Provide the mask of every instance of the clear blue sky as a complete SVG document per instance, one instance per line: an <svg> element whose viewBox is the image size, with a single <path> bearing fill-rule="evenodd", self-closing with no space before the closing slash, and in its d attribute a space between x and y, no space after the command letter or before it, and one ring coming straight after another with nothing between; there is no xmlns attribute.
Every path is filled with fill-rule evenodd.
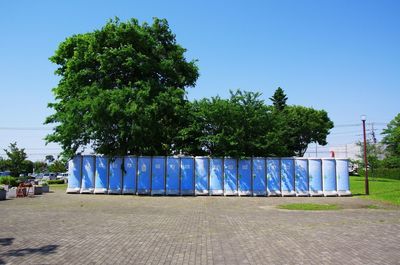
<svg viewBox="0 0 400 265"><path fill-rule="evenodd" d="M44 146L43 137L49 131L11 130L3 127L43 127L42 123L51 110L46 108L47 103L53 101L51 90L59 80L53 73L55 66L48 61L60 42L72 34L88 32L101 27L107 19L117 16L124 20L134 17L151 23L152 17L166 18L179 43L187 49L187 59L199 59L200 75L196 87L188 90L189 99L219 95L226 98L229 90L238 88L262 92L266 101L278 86L283 87L289 98L288 103L308 106L326 110L336 125L360 123L360 115L365 113L370 122L388 123L400 110L400 1L377 0L313 1L296 0L286 1L119 1L15 1L0 1L0 82L1 102L0 127L0 157L9 142L16 141L30 153L33 160L43 157L42 153L55 153L58 145ZM340 144L352 142L358 139L358 127L335 128L329 138L330 144Z"/></svg>

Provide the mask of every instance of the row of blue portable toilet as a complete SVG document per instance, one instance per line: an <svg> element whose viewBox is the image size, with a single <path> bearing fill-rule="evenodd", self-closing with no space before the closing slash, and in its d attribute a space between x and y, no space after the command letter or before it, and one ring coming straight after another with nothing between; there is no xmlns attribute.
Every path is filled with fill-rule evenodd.
<svg viewBox="0 0 400 265"><path fill-rule="evenodd" d="M85 156L75 156L69 163L68 193L125 194L176 195L227 195L280 196L338 196L350 195L348 167L348 159L324 159L302 158L251 158L247 159L196 157L164 157L158 156L152 157L136 156L119 157L111 159L103 156Z"/></svg>

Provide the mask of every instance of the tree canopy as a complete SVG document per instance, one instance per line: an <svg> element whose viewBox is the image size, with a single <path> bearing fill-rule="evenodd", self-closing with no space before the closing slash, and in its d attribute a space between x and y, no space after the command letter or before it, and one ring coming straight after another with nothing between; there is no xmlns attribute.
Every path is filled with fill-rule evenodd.
<svg viewBox="0 0 400 265"><path fill-rule="evenodd" d="M386 150L388 151L389 155L394 156L400 157L400 113L398 113L393 120L389 122L386 129L384 129L382 133L385 136L382 140L382 142L387 145Z"/></svg>
<svg viewBox="0 0 400 265"><path fill-rule="evenodd" d="M64 155L71 156L84 146L91 146L96 152L111 155L123 155L129 153L152 155L153 154L169 154L173 149L175 137L183 122L182 112L186 103L185 88L194 86L199 75L196 61L187 61L184 55L186 50L177 43L174 35L171 31L166 20L155 18L151 25L146 23L140 24L134 19L121 23L119 19L111 20L102 28L89 33L74 35L62 42L50 60L59 66L55 73L62 78L53 90L56 102L48 104L56 112L45 120L46 124L57 123L54 132L46 137L47 142L57 142L63 147Z"/></svg>
<svg viewBox="0 0 400 265"><path fill-rule="evenodd" d="M50 60L59 66L55 73L61 77L58 86L54 88L55 102L48 104L55 112L45 120L46 124L55 124L54 132L46 137L46 141L59 143L64 151L64 156L70 157L89 146L97 153L111 156L136 155L168 155L180 153L191 155L232 156L238 157L251 156L284 156L303 155L309 143L314 142L325 145L327 136L333 125L325 111L298 106L288 106L286 102L288 98L283 89L279 87L271 98L273 105L267 105L261 98L261 94L239 90L231 92L229 100L217 97L188 101L186 97L186 88L194 86L199 75L196 61L188 61L184 55L186 50L178 44L166 20L155 18L151 25L146 23L140 24L134 19L122 23L117 19L111 20L102 28L89 33L73 35L62 42Z"/></svg>

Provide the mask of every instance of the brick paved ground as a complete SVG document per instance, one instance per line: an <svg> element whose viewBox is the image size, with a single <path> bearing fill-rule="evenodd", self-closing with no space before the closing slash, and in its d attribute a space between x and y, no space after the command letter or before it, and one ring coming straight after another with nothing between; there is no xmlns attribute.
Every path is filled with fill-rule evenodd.
<svg viewBox="0 0 400 265"><path fill-rule="evenodd" d="M31 198L0 201L0 264L193 264L394 264L400 264L400 209L395 207L387 209L371 209L365 208L370 202L356 198L293 198L197 197L152 197L89 195L66 195L61 190L57 192ZM311 212L278 210L275 205L288 202L318 202L339 204L345 209L337 211Z"/></svg>

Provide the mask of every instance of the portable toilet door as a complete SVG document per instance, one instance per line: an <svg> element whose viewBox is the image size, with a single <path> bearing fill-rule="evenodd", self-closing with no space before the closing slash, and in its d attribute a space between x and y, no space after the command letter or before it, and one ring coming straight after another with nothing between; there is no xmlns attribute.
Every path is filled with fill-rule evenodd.
<svg viewBox="0 0 400 265"><path fill-rule="evenodd" d="M266 175L265 158L253 158L252 161L252 170L253 178L252 182L253 186L252 185L253 196L266 196Z"/></svg>
<svg viewBox="0 0 400 265"><path fill-rule="evenodd" d="M160 156L156 156L152 158L152 168L151 195L165 195L165 175L166 171L165 164L165 157Z"/></svg>
<svg viewBox="0 0 400 265"><path fill-rule="evenodd" d="M238 195L237 170L238 172L237 165L237 160L232 158L225 158L224 161L224 195Z"/></svg>
<svg viewBox="0 0 400 265"><path fill-rule="evenodd" d="M179 191L180 181L179 177L180 175L180 158L178 157L167 157L167 162L166 183L166 194L169 195L179 195Z"/></svg>
<svg viewBox="0 0 400 265"><path fill-rule="evenodd" d="M308 196L309 194L309 188L308 167L308 160L304 158L296 158L295 161L295 187L296 195L299 196Z"/></svg>
<svg viewBox="0 0 400 265"><path fill-rule="evenodd" d="M108 158L103 156L96 156L95 175L95 186L94 193L97 194L106 194L108 190Z"/></svg>
<svg viewBox="0 0 400 265"><path fill-rule="evenodd" d="M124 157L124 171L126 172L122 172L123 176L123 188L122 193L125 194L135 194L137 190L137 157L131 156L126 156L128 157Z"/></svg>
<svg viewBox="0 0 400 265"><path fill-rule="evenodd" d="M336 161L336 166L337 186L337 191L339 196L350 196L351 194L349 182L349 174L348 165L349 163L348 159L343 159L337 158Z"/></svg>
<svg viewBox="0 0 400 265"><path fill-rule="evenodd" d="M140 195L150 194L151 190L151 159L150 157L140 156L142 157L138 157L138 174L137 193Z"/></svg>
<svg viewBox="0 0 400 265"><path fill-rule="evenodd" d="M84 155L82 159L82 180L80 193L93 193L94 191L94 185L95 177L94 179L95 169L95 156L91 155Z"/></svg>
<svg viewBox="0 0 400 265"><path fill-rule="evenodd" d="M210 191L209 189L210 195L222 195L224 194L223 189L224 191L223 184L224 186L223 175L223 159L221 158L210 158Z"/></svg>
<svg viewBox="0 0 400 265"><path fill-rule="evenodd" d="M108 194L121 194L122 192L122 168L123 158L121 157L118 157L114 158L110 158L109 169L109 185Z"/></svg>
<svg viewBox="0 0 400 265"><path fill-rule="evenodd" d="M209 158L207 157L195 157L195 194L198 195L208 195L209 191Z"/></svg>
<svg viewBox="0 0 400 265"><path fill-rule="evenodd" d="M251 159L240 159L238 163L238 192L239 196L248 196L252 194L252 190L251 179L252 179L251 172Z"/></svg>
<svg viewBox="0 0 400 265"><path fill-rule="evenodd" d="M310 158L308 159L309 175L309 192L310 196L323 196L322 177L322 163L321 159L314 158Z"/></svg>
<svg viewBox="0 0 400 265"><path fill-rule="evenodd" d="M336 166L335 159L333 158L326 158L322 159L322 173L323 177L322 180L324 196L337 196L337 192L336 173Z"/></svg>
<svg viewBox="0 0 400 265"><path fill-rule="evenodd" d="M82 156L74 156L68 163L68 182L67 193L79 193L81 188L82 174L81 169L82 171Z"/></svg>
<svg viewBox="0 0 400 265"><path fill-rule="evenodd" d="M194 158L192 157L181 157L181 163L180 167L181 169L181 173L180 182L181 180L180 187L180 191L181 195L194 195L195 193L195 188L194 190L195 185L194 176Z"/></svg>
<svg viewBox="0 0 400 265"><path fill-rule="evenodd" d="M267 195L270 196L280 196L281 194L281 176L280 159L278 158L267 158L266 162L267 164Z"/></svg>
<svg viewBox="0 0 400 265"><path fill-rule="evenodd" d="M295 190L295 179L294 175L295 173L294 158L281 158L281 188L282 196L294 196L296 195Z"/></svg>

